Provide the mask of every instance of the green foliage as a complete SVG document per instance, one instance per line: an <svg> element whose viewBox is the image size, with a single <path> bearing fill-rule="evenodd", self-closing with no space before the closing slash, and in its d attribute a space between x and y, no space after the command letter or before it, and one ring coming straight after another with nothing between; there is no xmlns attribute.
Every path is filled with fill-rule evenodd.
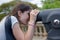
<svg viewBox="0 0 60 40"><path fill-rule="evenodd" d="M3 19L4 16L5 18L6 14L0 14L0 22L2 18Z"/></svg>
<svg viewBox="0 0 60 40"><path fill-rule="evenodd" d="M30 2L25 2L25 4L29 4L33 9L37 9L38 8L36 4L28 3Z"/></svg>
<svg viewBox="0 0 60 40"><path fill-rule="evenodd" d="M38 8L36 5L28 2L26 2L14 0L15 1L13 1L6 3L2 4L0 7L0 12L5 11L11 12L9 11L13 10L9 8L12 8L10 7L14 8L15 5L19 3L25 3L30 5L34 8L32 9Z"/></svg>
<svg viewBox="0 0 60 40"><path fill-rule="evenodd" d="M60 0L46 0L42 3L44 3L43 8L43 9L47 9L56 8L60 8Z"/></svg>

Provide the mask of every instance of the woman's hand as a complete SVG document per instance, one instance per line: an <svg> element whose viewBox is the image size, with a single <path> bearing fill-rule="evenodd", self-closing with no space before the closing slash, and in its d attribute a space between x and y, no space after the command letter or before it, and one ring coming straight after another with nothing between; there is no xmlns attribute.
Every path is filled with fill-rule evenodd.
<svg viewBox="0 0 60 40"><path fill-rule="evenodd" d="M35 23L37 15L39 12L40 11L35 9L31 11L30 14L30 21L28 22Z"/></svg>

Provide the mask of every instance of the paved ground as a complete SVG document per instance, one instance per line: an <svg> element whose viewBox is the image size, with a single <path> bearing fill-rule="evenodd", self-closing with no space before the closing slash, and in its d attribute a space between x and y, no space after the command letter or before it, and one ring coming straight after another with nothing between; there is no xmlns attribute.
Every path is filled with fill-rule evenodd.
<svg viewBox="0 0 60 40"><path fill-rule="evenodd" d="M33 40L46 40L46 37L43 37L35 36L34 35Z"/></svg>

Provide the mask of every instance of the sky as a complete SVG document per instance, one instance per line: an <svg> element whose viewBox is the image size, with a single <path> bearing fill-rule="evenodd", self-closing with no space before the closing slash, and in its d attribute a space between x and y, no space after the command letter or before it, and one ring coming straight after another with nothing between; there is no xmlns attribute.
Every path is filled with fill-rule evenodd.
<svg viewBox="0 0 60 40"><path fill-rule="evenodd" d="M0 0L0 5L4 3L6 3L11 1L13 0Z"/></svg>
<svg viewBox="0 0 60 40"><path fill-rule="evenodd" d="M34 4L35 4L39 7L42 7L43 4L42 4L41 0L21 0L24 1L30 2ZM14 1L12 0L0 0L0 5L4 3L8 3L6 2Z"/></svg>

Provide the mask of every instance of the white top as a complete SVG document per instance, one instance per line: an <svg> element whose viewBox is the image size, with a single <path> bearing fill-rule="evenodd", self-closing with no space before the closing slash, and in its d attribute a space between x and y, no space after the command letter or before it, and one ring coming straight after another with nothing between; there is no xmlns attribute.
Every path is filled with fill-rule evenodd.
<svg viewBox="0 0 60 40"><path fill-rule="evenodd" d="M5 24L4 24L7 16L5 17L4 17L0 23L0 40L6 40L5 29ZM11 28L13 29L13 25L17 22L18 22L17 18L13 16L11 16L11 20L12 26Z"/></svg>

